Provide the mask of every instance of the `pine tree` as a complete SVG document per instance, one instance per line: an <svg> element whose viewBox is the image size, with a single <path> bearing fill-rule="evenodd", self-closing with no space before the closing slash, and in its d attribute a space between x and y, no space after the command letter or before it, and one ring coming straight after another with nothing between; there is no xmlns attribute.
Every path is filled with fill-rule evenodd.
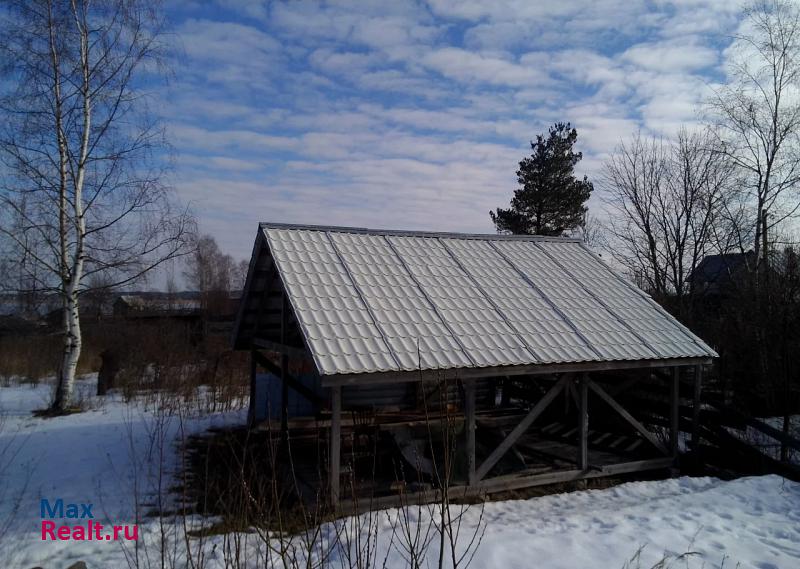
<svg viewBox="0 0 800 569"><path fill-rule="evenodd" d="M592 183L584 176L581 181L574 176L574 167L582 158L582 153L572 150L577 138L577 131L568 123L556 123L549 131L549 136L538 135L535 142L531 141L532 155L521 160L517 175L520 186L514 193L509 209L499 209L489 213L498 231L507 233L557 236L581 226L587 209L584 204L589 198L593 189Z"/></svg>

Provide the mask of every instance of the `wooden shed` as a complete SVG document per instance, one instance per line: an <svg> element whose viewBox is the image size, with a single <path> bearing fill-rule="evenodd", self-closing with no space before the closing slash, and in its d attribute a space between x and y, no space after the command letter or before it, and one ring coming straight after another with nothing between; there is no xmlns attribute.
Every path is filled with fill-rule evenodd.
<svg viewBox="0 0 800 569"><path fill-rule="evenodd" d="M464 465L454 486L465 493L486 492L676 466L681 415L681 378L694 380L694 389L682 395L689 402L699 394L701 370L717 353L635 286L617 274L579 240L563 238L417 232L264 223L259 226L233 339L235 348L252 351L251 420L259 416L256 378L261 368L271 373L269 381L280 382L282 433L310 424L289 414L290 392L309 400L314 425L323 425L328 437L327 474L331 500L340 501L343 475L351 475L357 426L389 429L399 452L408 459L408 448L416 449L408 430L422 420L431 421L432 407L422 404L433 385L446 392L434 412L458 414L458 460ZM639 404L627 407L620 402L635 384L665 406L663 429ZM351 454L341 452L343 439ZM621 423L631 432L619 434Z"/></svg>

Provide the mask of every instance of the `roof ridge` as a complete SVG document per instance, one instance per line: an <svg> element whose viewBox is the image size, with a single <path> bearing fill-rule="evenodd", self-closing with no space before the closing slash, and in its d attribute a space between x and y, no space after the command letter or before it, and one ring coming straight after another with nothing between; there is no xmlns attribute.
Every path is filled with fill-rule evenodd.
<svg viewBox="0 0 800 569"><path fill-rule="evenodd" d="M535 235L482 234L478 233L441 232L416 230L383 229L358 227L306 224L297 224L274 222L260 222L259 227L263 229L307 230L307 231L334 232L357 234L365 234L381 236L407 236L427 238L443 238L489 240L549 241L569 243L581 243L581 238Z"/></svg>

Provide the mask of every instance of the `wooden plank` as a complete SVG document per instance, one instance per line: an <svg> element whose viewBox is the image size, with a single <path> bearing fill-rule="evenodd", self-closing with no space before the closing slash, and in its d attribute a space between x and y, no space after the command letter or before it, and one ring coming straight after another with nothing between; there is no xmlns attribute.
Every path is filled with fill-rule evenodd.
<svg viewBox="0 0 800 569"><path fill-rule="evenodd" d="M617 437L613 442L608 445L611 448L615 448L628 439L628 437L624 435L620 435L622 436L617 436Z"/></svg>
<svg viewBox="0 0 800 569"><path fill-rule="evenodd" d="M595 445L599 445L605 441L607 439L612 436L612 433L608 432L606 432L601 434L594 442Z"/></svg>
<svg viewBox="0 0 800 569"><path fill-rule="evenodd" d="M627 447L625 449L626 452L632 452L642 444L642 439L637 438Z"/></svg>
<svg viewBox="0 0 800 569"><path fill-rule="evenodd" d="M252 344L257 347L262 349L300 358L310 358L310 353L303 348L285 345L279 342L275 342L261 338L256 337L252 339Z"/></svg>
<svg viewBox="0 0 800 569"><path fill-rule="evenodd" d="M279 314L281 310L282 299L278 296L274 296L275 293L268 293L258 299L251 299L249 300L244 312L246 314ZM271 282L266 284L272 284L272 280Z"/></svg>
<svg viewBox="0 0 800 569"><path fill-rule="evenodd" d="M694 381L693 406L692 421L693 426L692 431L692 449L699 449L700 439L700 416L701 404L702 382L702 365L696 365L694 369L695 374Z"/></svg>
<svg viewBox="0 0 800 569"><path fill-rule="evenodd" d="M456 368L440 370L428 370L362 373L322 375L322 385L327 387L335 385L353 385L361 383L378 384L388 384L401 382L440 381L446 379L460 379L510 376L592 372L694 365L704 363L711 363L711 358L675 358L648 360L562 363L554 364L530 364L515 366Z"/></svg>
<svg viewBox="0 0 800 569"><path fill-rule="evenodd" d="M341 441L341 387L337 386L331 389L331 404L332 410L330 434L329 478L331 498L331 502L333 506L338 506L340 495L340 463Z"/></svg>
<svg viewBox="0 0 800 569"><path fill-rule="evenodd" d="M477 482L476 471L476 445L475 426L476 400L475 396L476 388L474 380L466 380L464 383L465 399L465 420L467 464L468 478L468 482L469 486L473 486Z"/></svg>
<svg viewBox="0 0 800 569"><path fill-rule="evenodd" d="M671 457L636 461L603 466L599 469L581 470L577 469L524 476L516 476L512 475L488 479L481 482L478 487L486 493L515 490L537 486L611 476L628 473L667 468L672 464Z"/></svg>
<svg viewBox="0 0 800 569"><path fill-rule="evenodd" d="M668 468L671 463L671 458L659 458L608 465L598 469L583 471L574 469L570 470L562 470L544 473L502 476L485 480L474 486L453 486L449 488L448 495L452 499L464 499L483 496L488 494L559 483L612 476L628 473ZM437 490L429 490L420 492L404 493L392 496L375 497L357 501L349 500L341 502L340 512L347 515L359 513L370 510L375 510L441 501L441 492Z"/></svg>
<svg viewBox="0 0 800 569"><path fill-rule="evenodd" d="M289 363L288 354L281 352L281 367L280 371L281 385L281 439L285 449L288 444L289 433L288 429L289 407L289 383L288 378L289 374L288 369ZM282 297L281 314L281 330L280 334L281 344L285 345L288 337L288 309L286 296L285 292Z"/></svg>
<svg viewBox="0 0 800 569"><path fill-rule="evenodd" d="M679 400L680 378L680 368L674 366L672 380L670 387L670 448L672 457L677 460L679 453Z"/></svg>
<svg viewBox="0 0 800 569"><path fill-rule="evenodd" d="M593 381L589 379L589 387L605 402L610 406L624 419L630 424L644 437L654 446L663 453L669 455L669 450L665 448L661 442L627 411L612 398L597 384Z"/></svg>
<svg viewBox="0 0 800 569"><path fill-rule="evenodd" d="M252 286L252 282L255 277L254 273L261 255L262 249L266 243L262 230L259 228L255 239L247 274L235 320L231 340L231 344L234 349L240 348L240 333L245 307L250 296Z"/></svg>
<svg viewBox="0 0 800 569"><path fill-rule="evenodd" d="M588 424L589 419L588 414L588 374L582 374L579 380L578 393L579 432L578 468L585 471L588 467L588 439L589 437Z"/></svg>
<svg viewBox="0 0 800 569"><path fill-rule="evenodd" d="M520 450L519 448L522 444L522 440L519 440L516 445L512 446L511 450L518 459L522 465L527 466L527 462L526 458ZM509 434L504 430L500 428L499 432L504 438Z"/></svg>
<svg viewBox="0 0 800 569"><path fill-rule="evenodd" d="M670 467L672 463L672 458L656 458L617 464L604 466L600 472L599 476L606 476L634 472L666 468Z"/></svg>
<svg viewBox="0 0 800 569"><path fill-rule="evenodd" d="M735 419L753 428L774 439L780 443L790 448L800 451L800 440L785 434L782 430L771 426L756 418L748 416L728 407L718 407L710 406L714 409L724 418L727 415L729 419Z"/></svg>
<svg viewBox="0 0 800 569"><path fill-rule="evenodd" d="M550 390L532 409L480 466L476 473L476 480L481 480L529 427L533 422L549 405L558 394L563 390L570 378L566 376L558 380Z"/></svg>
<svg viewBox="0 0 800 569"><path fill-rule="evenodd" d="M323 401L322 397L315 393L310 389L304 385L296 378L287 372L286 377L288 386L316 405L320 405ZM254 351L255 358L258 364L269 372L279 377L281 376L281 367L275 364L258 351Z"/></svg>
<svg viewBox="0 0 800 569"><path fill-rule="evenodd" d="M248 424L252 426L256 421L257 412L256 405L256 373L257 369L256 362L256 352L251 349L250 356L250 363L249 367L250 379L250 397L248 415Z"/></svg>

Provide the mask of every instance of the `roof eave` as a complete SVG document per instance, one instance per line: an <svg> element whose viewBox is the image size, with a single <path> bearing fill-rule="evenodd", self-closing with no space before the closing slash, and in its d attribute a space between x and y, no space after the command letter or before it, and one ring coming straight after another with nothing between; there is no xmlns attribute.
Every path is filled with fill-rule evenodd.
<svg viewBox="0 0 800 569"><path fill-rule="evenodd" d="M709 356L640 360L596 361L537 364L491 367L471 367L406 371L383 371L377 372L330 374L321 376L323 387L354 385L365 383L373 384L440 380L449 379L472 379L512 375L537 375L559 373L574 373L674 367L681 367L711 364L713 357Z"/></svg>

